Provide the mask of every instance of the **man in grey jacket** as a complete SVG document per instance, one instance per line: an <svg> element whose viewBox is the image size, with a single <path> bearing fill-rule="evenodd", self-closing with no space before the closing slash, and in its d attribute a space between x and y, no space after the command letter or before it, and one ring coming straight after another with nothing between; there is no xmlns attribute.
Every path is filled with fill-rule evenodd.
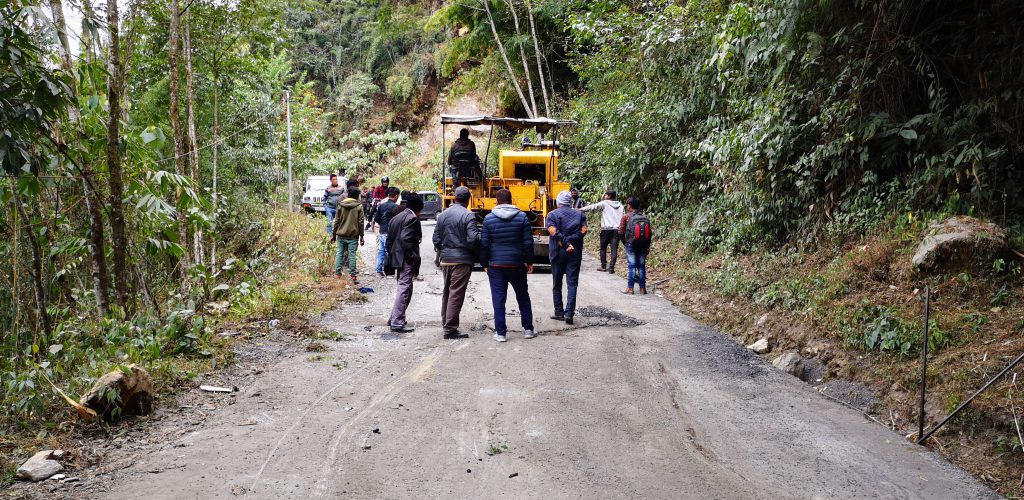
<svg viewBox="0 0 1024 500"><path fill-rule="evenodd" d="M442 325L445 339L468 338L468 334L459 331L459 318L479 244L480 233L475 214L466 208L471 197L471 192L467 187L461 186L455 189L455 203L441 213L437 218L432 240L438 255L444 281L441 303Z"/></svg>

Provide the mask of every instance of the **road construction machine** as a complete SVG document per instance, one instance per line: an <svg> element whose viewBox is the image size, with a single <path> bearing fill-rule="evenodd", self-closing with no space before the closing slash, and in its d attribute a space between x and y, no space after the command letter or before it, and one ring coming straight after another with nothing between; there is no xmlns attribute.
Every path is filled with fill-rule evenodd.
<svg viewBox="0 0 1024 500"><path fill-rule="evenodd" d="M459 186L467 186L472 194L468 208L476 214L479 223L497 205L495 194L501 189L508 189L512 196L512 203L524 212L533 226L535 262L542 265L548 262L548 234L543 225L547 214L556 208L556 198L559 192L570 189L570 183L559 178L559 130L577 124L573 121L544 118L527 119L486 116L442 115L442 166L437 189L442 198L442 209L449 207L454 201L454 189ZM487 126L489 134L483 159L463 151L455 151L450 161L444 149L446 128L450 125L467 127ZM495 126L519 130L533 129L539 134L534 142L525 138L520 148L499 150L497 166L488 165Z"/></svg>

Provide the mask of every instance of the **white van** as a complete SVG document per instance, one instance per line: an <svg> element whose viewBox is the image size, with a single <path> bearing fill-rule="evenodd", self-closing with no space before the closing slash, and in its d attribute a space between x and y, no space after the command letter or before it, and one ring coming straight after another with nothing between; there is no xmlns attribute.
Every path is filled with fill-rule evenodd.
<svg viewBox="0 0 1024 500"><path fill-rule="evenodd" d="M325 213L325 208L323 202L324 191L331 184L329 175L315 175L307 177L302 198L301 205L306 212L313 213L318 212ZM345 187L347 179L340 176L338 178L339 185Z"/></svg>

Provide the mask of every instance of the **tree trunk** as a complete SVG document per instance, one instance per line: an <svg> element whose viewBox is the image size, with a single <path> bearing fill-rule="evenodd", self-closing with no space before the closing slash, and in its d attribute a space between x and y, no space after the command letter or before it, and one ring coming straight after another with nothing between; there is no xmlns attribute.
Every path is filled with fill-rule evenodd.
<svg viewBox="0 0 1024 500"><path fill-rule="evenodd" d="M219 72L215 67L214 71L213 88L213 118L212 141L212 181L213 213L213 220L215 227L214 235L216 236L217 230L219 200L218 183L219 116ZM212 242L210 262L212 267L216 267L216 261L217 238L215 237Z"/></svg>
<svg viewBox="0 0 1024 500"><path fill-rule="evenodd" d="M195 122L195 96L192 60L191 27L191 17L190 12L186 10L183 29L183 41L182 54L185 66L186 88L186 105L189 161L192 181L196 190L199 191L202 185L200 177L200 168L198 144ZM204 251L202 247L202 230L196 230L193 236L193 256L197 264L203 264Z"/></svg>
<svg viewBox="0 0 1024 500"><path fill-rule="evenodd" d="M179 0L170 0L170 21L168 59L169 73L169 88L170 98L169 109L173 140L173 155L176 173L181 176L186 176L186 154L183 134L179 114L179 103L180 97L178 56L179 58L180 17ZM179 263L178 273L183 279L191 262L189 255L190 251L187 227L187 216L184 210L178 209L179 240L183 253ZM184 189L178 188L178 203L179 207L183 206Z"/></svg>
<svg viewBox="0 0 1024 500"><path fill-rule="evenodd" d="M538 113L531 74L523 46L520 43L518 47L521 58L521 61L527 81L527 88L532 108L532 115L537 117ZM512 0L505 0L513 17L514 27L517 37L522 35L520 27L518 15Z"/></svg>
<svg viewBox="0 0 1024 500"><path fill-rule="evenodd" d="M528 103L508 58L503 44L498 34L489 5L490 0L483 0L483 2L491 30L500 54L503 60L513 85L529 118L535 117Z"/></svg>
<svg viewBox="0 0 1024 500"><path fill-rule="evenodd" d="M545 112L545 116L551 118L548 95L544 74L535 23L530 2L530 0L524 0L534 46L537 67L542 93Z"/></svg>
<svg viewBox="0 0 1024 500"><path fill-rule="evenodd" d="M48 312L48 303L43 273L42 252L37 237L30 219L26 213L21 198L16 187L14 178L10 177L11 191L14 197L13 201L22 222L21 226L25 229L26 236L29 241L32 258L32 280L38 320L41 324L43 332L48 335L52 329ZM18 227L15 225L13 237L18 238Z"/></svg>
<svg viewBox="0 0 1024 500"><path fill-rule="evenodd" d="M109 113L107 125L107 158L109 182L109 204L114 271L114 284L119 306L126 311L132 310L133 301L129 286L131 279L130 270L128 266L128 239L123 205L124 195L124 184L121 164L119 123L121 115L121 72L118 6L116 0L108 0L107 5L107 19L109 40L107 72L108 70L107 87Z"/></svg>
<svg viewBox="0 0 1024 500"><path fill-rule="evenodd" d="M109 310L109 299L110 279L105 258L105 240L103 218L100 209L100 196L93 183L94 173L85 156L80 156L77 161L82 178L83 194L89 219L89 243L91 271L99 316L104 316ZM63 69L69 74L73 73L72 57L67 35L66 23L62 8L61 0L50 0L50 6L62 48L61 64ZM78 98L77 79L73 79L70 87L75 105L69 107L69 117L73 126L82 134L79 124L81 119ZM88 0L84 0L83 7L88 12L92 12ZM83 45L83 51L88 49Z"/></svg>

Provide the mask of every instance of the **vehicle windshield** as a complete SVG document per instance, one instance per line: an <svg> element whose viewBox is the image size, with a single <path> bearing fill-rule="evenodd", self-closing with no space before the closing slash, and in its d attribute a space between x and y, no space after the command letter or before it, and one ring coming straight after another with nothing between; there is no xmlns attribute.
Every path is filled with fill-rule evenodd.
<svg viewBox="0 0 1024 500"><path fill-rule="evenodd" d="M307 180L307 191L312 190L322 190L327 188L331 184L329 178L325 179L311 179Z"/></svg>

